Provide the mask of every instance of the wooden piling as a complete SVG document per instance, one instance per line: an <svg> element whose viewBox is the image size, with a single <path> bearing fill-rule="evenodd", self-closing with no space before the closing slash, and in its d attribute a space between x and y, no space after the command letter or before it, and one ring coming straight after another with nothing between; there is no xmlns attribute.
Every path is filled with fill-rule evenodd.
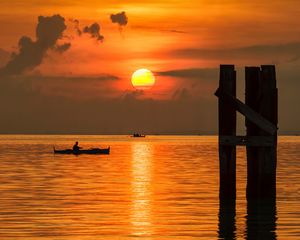
<svg viewBox="0 0 300 240"><path fill-rule="evenodd" d="M220 80L219 87L215 94L219 99L219 150L220 172L220 200L235 199L236 193L236 145L246 145L247 153L247 199L276 199L276 174L277 152L277 135L278 113L278 93L276 85L275 65L264 65L260 67L246 67L246 91L245 104L236 98L236 73L234 69L234 65L220 65ZM238 111L246 117L246 126L247 132L246 136L236 136L236 111Z"/></svg>
<svg viewBox="0 0 300 240"><path fill-rule="evenodd" d="M261 80L260 67L245 67L245 78L246 82L245 86L246 90L245 97L245 104L255 111L259 113L259 104L261 96L261 92L260 85ZM253 197L258 196L258 188L257 188L259 180L258 179L259 176L258 171L259 160L258 157L260 147L247 146L247 191L247 199L249 195ZM245 121L247 132L246 136L259 136L260 128L246 118Z"/></svg>
<svg viewBox="0 0 300 240"><path fill-rule="evenodd" d="M272 134L263 130L258 126L253 123L246 118L247 137L265 137L272 138L274 144L271 146L254 146L246 145L247 151L247 199L256 198L276 198L276 158L277 136L277 131ZM278 121L277 112L277 94L275 70L275 66L262 66L262 70L258 67L246 67L246 89L245 104L258 113L263 117L276 126Z"/></svg>
<svg viewBox="0 0 300 240"><path fill-rule="evenodd" d="M236 195L236 146L223 145L220 139L224 136L236 136L236 110L229 101L222 97L220 97L219 100L219 151L220 173L220 192L220 199L235 199ZM219 90L220 90L229 94L232 96L236 97L236 73L233 65L220 65L220 73Z"/></svg>

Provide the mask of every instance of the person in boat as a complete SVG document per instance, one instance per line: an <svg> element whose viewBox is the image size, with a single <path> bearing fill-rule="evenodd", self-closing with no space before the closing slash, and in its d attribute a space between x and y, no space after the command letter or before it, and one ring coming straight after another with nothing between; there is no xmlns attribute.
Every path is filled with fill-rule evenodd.
<svg viewBox="0 0 300 240"><path fill-rule="evenodd" d="M81 147L78 146L78 142L77 140L73 147L73 152L78 152L79 151Z"/></svg>

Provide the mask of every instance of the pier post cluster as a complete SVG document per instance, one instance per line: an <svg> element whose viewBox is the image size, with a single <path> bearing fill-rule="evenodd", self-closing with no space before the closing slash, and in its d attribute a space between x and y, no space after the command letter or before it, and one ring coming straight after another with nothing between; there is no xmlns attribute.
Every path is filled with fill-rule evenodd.
<svg viewBox="0 0 300 240"><path fill-rule="evenodd" d="M219 87L215 94L219 99L219 150L220 172L220 199L235 199L236 195L236 145L246 146L247 158L247 186L246 193L247 199L267 199L276 198L276 188L277 136L278 110L278 96L276 82L275 66L271 65L264 65L260 67L246 67L245 70L245 103L236 98L236 73L234 65L220 65L220 74ZM236 111L245 116L246 136L236 136Z"/></svg>

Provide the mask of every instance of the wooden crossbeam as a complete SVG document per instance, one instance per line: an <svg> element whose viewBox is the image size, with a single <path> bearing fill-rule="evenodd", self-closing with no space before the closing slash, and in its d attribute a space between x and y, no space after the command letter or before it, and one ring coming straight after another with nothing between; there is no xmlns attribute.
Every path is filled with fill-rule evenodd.
<svg viewBox="0 0 300 240"><path fill-rule="evenodd" d="M234 108L243 115L250 121L257 125L259 127L263 130L273 135L277 132L277 126L276 126L269 121L263 117L258 113L242 102L238 99L234 97L227 93L228 92L223 91L219 88L215 93L216 97L223 98L231 103Z"/></svg>
<svg viewBox="0 0 300 240"><path fill-rule="evenodd" d="M273 136L221 136L223 135L219 136L219 141L220 145L229 146L238 146L236 145L242 146L246 146L265 147L271 147L275 146L275 140Z"/></svg>

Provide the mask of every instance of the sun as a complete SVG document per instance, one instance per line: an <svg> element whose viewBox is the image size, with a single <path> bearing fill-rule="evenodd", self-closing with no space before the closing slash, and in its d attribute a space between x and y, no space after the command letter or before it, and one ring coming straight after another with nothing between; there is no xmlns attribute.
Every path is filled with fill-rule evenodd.
<svg viewBox="0 0 300 240"><path fill-rule="evenodd" d="M155 77L153 73L150 70L146 69L139 69L134 72L131 79L132 85L137 89L142 90L146 90L152 88L155 83Z"/></svg>

